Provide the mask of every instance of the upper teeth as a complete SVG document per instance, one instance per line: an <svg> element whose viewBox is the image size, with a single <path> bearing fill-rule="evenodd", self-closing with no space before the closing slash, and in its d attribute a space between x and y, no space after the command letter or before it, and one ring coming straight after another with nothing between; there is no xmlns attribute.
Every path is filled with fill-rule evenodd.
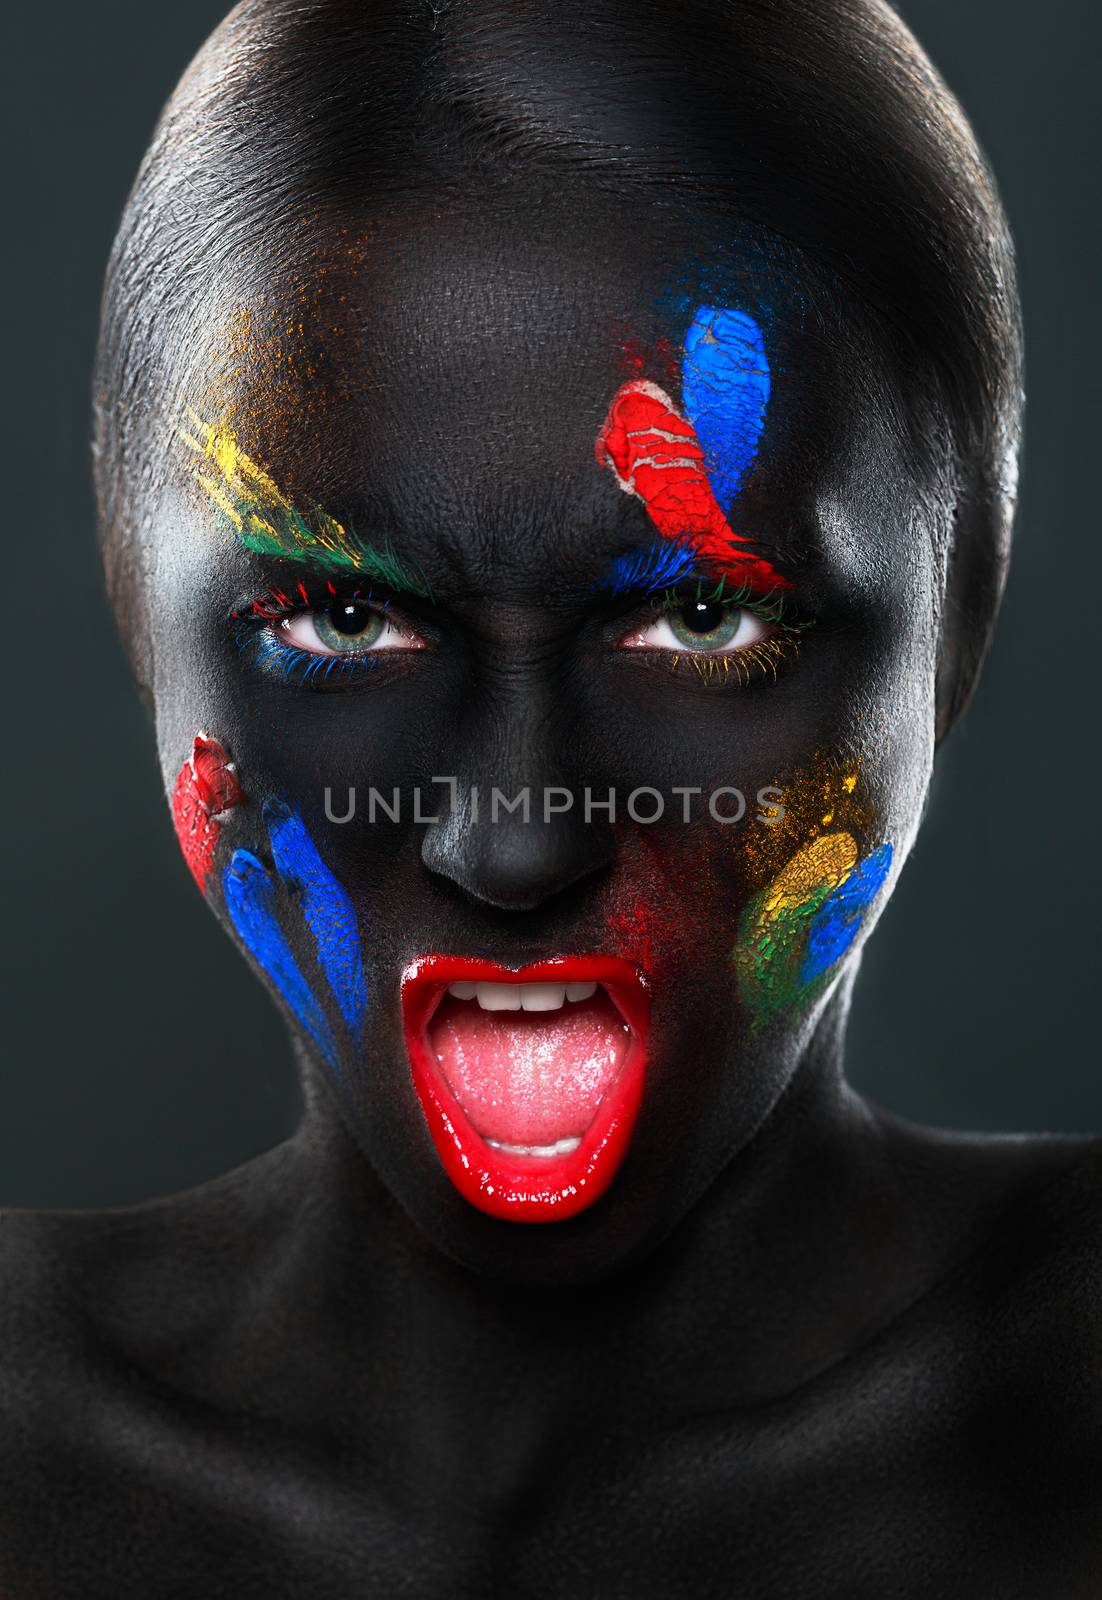
<svg viewBox="0 0 1102 1600"><path fill-rule="evenodd" d="M449 985L448 994L459 1000L476 999L481 1008L490 1011L510 1010L549 1011L560 1009L566 1001L581 1001L589 999L596 991L596 982L542 983L505 983L457 981Z"/></svg>

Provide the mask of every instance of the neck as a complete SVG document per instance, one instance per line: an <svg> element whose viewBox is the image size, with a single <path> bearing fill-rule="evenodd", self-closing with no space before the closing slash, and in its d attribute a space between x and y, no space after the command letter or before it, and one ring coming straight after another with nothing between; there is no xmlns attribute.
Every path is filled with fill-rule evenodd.
<svg viewBox="0 0 1102 1600"><path fill-rule="evenodd" d="M534 1437L554 1429L557 1415L654 1415L656 1408L682 1418L706 1407L749 1403L786 1394L845 1355L878 1321L890 1318L914 1287L906 1208L889 1159L883 1125L843 1083L841 1061L847 994L841 992L825 1012L786 1091L765 1123L666 1242L642 1261L602 1281L573 1288L536 1289L495 1282L461 1268L433 1248L382 1188L344 1130L328 1093L308 1090L306 1118L296 1144L307 1178L324 1202L308 1207L319 1233L302 1256L312 1272L325 1274L344 1348L354 1341L362 1372L385 1370L396 1417L429 1416L431 1429L484 1439L506 1397L511 1438L523 1413Z"/></svg>

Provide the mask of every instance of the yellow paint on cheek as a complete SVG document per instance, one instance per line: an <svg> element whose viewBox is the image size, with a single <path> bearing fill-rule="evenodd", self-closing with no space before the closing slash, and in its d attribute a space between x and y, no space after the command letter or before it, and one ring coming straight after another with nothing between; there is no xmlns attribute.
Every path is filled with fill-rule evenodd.
<svg viewBox="0 0 1102 1600"><path fill-rule="evenodd" d="M799 907L821 888L832 889L842 882L853 869L857 859L857 846L851 834L840 832L817 837L799 851L776 876L765 892L763 910L765 917L771 917Z"/></svg>
<svg viewBox="0 0 1102 1600"><path fill-rule="evenodd" d="M747 907L741 922L739 941L733 953L742 997L759 1023L800 996L809 929L830 895L850 877L858 860L858 847L852 834L840 831L813 837L798 850Z"/></svg>

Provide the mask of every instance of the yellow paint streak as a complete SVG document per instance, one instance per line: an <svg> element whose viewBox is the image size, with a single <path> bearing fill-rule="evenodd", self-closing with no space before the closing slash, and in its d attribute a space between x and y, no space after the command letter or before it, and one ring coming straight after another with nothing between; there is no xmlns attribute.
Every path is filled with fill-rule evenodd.
<svg viewBox="0 0 1102 1600"><path fill-rule="evenodd" d="M798 907L822 886L837 887L850 875L857 861L857 846L851 834L841 832L818 836L797 852L773 880L767 891L763 911L766 916Z"/></svg>
<svg viewBox="0 0 1102 1600"><path fill-rule="evenodd" d="M197 471L196 476L198 482L212 501L231 521L239 532L243 531L244 523L243 518L219 484L208 475L201 471Z"/></svg>
<svg viewBox="0 0 1102 1600"><path fill-rule="evenodd" d="M226 422L206 423L191 406L186 408L187 424L179 429L180 439L196 457L195 476L204 493L228 517L239 533L266 537L290 555L296 546L308 552L314 547L321 547L354 569L362 564L363 555L342 524L316 506L309 507L309 526L271 476L240 447L236 433Z"/></svg>

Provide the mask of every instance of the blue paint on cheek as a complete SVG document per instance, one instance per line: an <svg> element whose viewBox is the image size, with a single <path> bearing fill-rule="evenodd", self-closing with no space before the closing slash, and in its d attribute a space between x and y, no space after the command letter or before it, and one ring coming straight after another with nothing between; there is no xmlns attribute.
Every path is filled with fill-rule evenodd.
<svg viewBox="0 0 1102 1600"><path fill-rule="evenodd" d="M357 1040L361 1037L366 1023L366 992L359 931L350 900L320 856L301 819L281 801L266 801L262 811L268 827L275 866L297 900L315 944L318 962L334 996L344 1022Z"/></svg>
<svg viewBox="0 0 1102 1600"><path fill-rule="evenodd" d="M238 848L223 873L223 889L226 906L238 936L273 983L306 1032L316 1041L332 1071L338 1072L336 1045L326 1017L298 966L277 920L275 909L276 890L261 862L249 850Z"/></svg>
<svg viewBox="0 0 1102 1600"><path fill-rule="evenodd" d="M856 937L864 914L884 883L892 863L893 851L891 843L884 843L860 864L848 878L834 890L821 907L808 930L807 951L800 973L800 982L807 983L819 976L843 956Z"/></svg>
<svg viewBox="0 0 1102 1600"><path fill-rule="evenodd" d="M685 338L682 378L682 404L704 451L705 471L713 494L724 513L728 514L758 449L770 393L770 371L761 330L752 316L745 312L715 307L699 307Z"/></svg>

